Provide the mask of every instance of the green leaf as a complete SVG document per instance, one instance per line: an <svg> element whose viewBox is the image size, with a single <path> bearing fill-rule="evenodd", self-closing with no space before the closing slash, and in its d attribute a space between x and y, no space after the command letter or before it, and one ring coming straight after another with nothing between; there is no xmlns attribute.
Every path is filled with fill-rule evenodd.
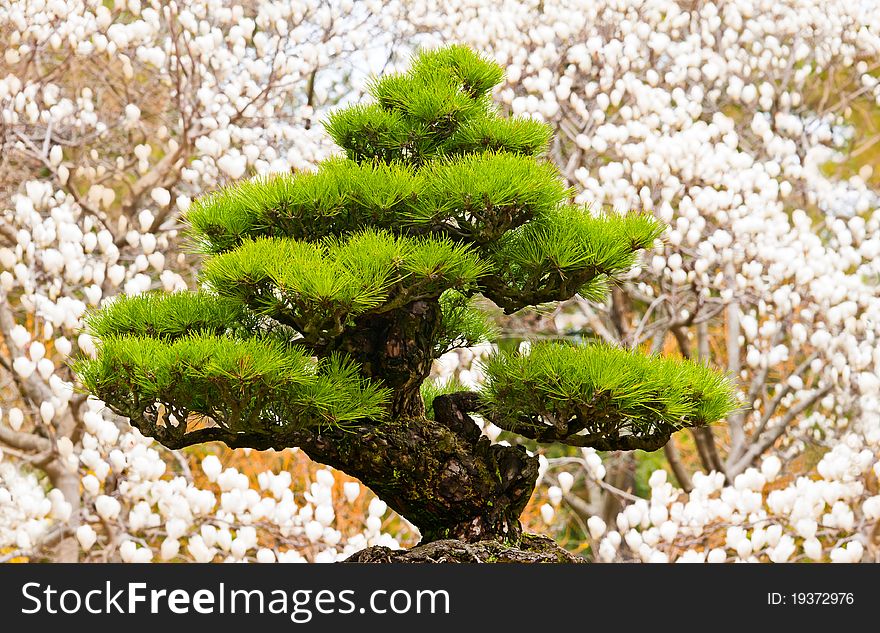
<svg viewBox="0 0 880 633"><path fill-rule="evenodd" d="M503 235L497 243L485 250L492 265L491 274L487 277L485 294L508 312L513 312L526 306L567 299L579 292L586 298L597 301L604 300L608 280L630 269L636 261L637 251L651 245L662 233L664 226L650 215L640 214L594 216L585 208L573 206L560 206L545 212L533 220Z"/></svg>
<svg viewBox="0 0 880 633"><path fill-rule="evenodd" d="M498 329L489 319L485 312L478 307L474 297L469 297L455 290L450 290L443 293L440 298L440 302L442 313L441 327L436 339L434 356L438 357L447 352L457 348L465 348L495 340L498 335Z"/></svg>

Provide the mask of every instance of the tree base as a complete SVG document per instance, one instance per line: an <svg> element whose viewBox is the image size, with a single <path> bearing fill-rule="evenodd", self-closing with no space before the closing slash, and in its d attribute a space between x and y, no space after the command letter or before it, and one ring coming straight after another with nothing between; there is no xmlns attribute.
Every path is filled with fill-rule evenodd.
<svg viewBox="0 0 880 633"><path fill-rule="evenodd" d="M421 544L407 550L395 550L382 546L369 547L350 556L345 562L366 563L582 563L586 560L576 556L561 547L548 537L534 534L523 534L520 546L513 546L497 541L490 540L474 542L467 542L455 539L439 540Z"/></svg>

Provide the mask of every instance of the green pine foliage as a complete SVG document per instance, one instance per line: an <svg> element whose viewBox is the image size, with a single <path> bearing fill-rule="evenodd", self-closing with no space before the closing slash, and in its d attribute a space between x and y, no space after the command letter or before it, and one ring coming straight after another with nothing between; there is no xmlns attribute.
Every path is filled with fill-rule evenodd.
<svg viewBox="0 0 880 633"><path fill-rule="evenodd" d="M486 295L507 311L515 311L523 304L534 305L550 301L567 299L578 292L586 298L601 301L605 295L607 280L628 270L635 263L638 250L648 248L664 230L653 217L644 214L593 216L574 206L558 207L517 229L506 233L498 242L490 256L494 274L486 291Z"/></svg>
<svg viewBox="0 0 880 633"><path fill-rule="evenodd" d="M504 233L555 209L570 192L564 187L555 168L549 163L539 163L530 157L504 152L489 152L433 162L422 169L423 181L417 204L408 213L405 220L420 228L456 237L466 242L487 245L501 238Z"/></svg>
<svg viewBox="0 0 880 633"><path fill-rule="evenodd" d="M513 427L520 433L540 437L548 428L553 430L554 439L578 445L590 445L590 439L597 437L614 437L625 434L641 437L671 432L689 426L703 426L719 420L737 406L729 383L723 375L701 364L686 360L645 355L604 344L576 345L543 342L533 345L528 352L499 352L484 363L487 376L483 396L489 417L501 428Z"/></svg>
<svg viewBox="0 0 880 633"><path fill-rule="evenodd" d="M292 327L311 340L324 339L341 334L354 318L369 311L386 312L423 297L438 297L448 288L469 288L487 268L471 249L443 238L396 236L388 232L369 229L345 238L328 239L321 242L307 242L284 238L265 238L245 241L235 249L207 260L202 272L202 280L218 295L235 299L253 309Z"/></svg>
<svg viewBox="0 0 880 633"><path fill-rule="evenodd" d="M176 292L171 294L149 293L133 297L119 296L99 310L86 316L87 328L90 334L100 339L130 335L134 336L173 339L197 332L221 335L228 332L243 331L254 331L258 326L256 315L249 312L240 302L212 295L205 292Z"/></svg>
<svg viewBox="0 0 880 633"><path fill-rule="evenodd" d="M410 76L448 75L468 95L476 99L484 96L503 79L503 70L491 59L476 53L468 47L461 45L452 45L441 49L423 51L414 58L410 72Z"/></svg>
<svg viewBox="0 0 880 633"><path fill-rule="evenodd" d="M341 159L332 159L323 163L317 173L281 174L236 183L194 201L185 217L197 250L209 254L222 253L235 247L245 239L263 236L288 237L301 240L313 240L342 235L368 227L390 228L396 224L412 202L419 188L418 180L413 170L404 164L362 163Z"/></svg>
<svg viewBox="0 0 880 633"><path fill-rule="evenodd" d="M440 297L440 304L443 316L441 326L441 331L437 334L434 353L435 357L441 356L445 353L454 349L470 347L495 340L498 335L498 329L489 319L487 314L477 306L474 297L470 297L456 290L450 290L443 293Z"/></svg>
<svg viewBox="0 0 880 633"><path fill-rule="evenodd" d="M460 155L484 152L506 152L517 155L538 156L546 152L552 133L547 125L537 121L520 117L512 117L508 119L487 116L475 118L459 128L443 145L442 150L445 155Z"/></svg>
<svg viewBox="0 0 880 633"><path fill-rule="evenodd" d="M381 416L388 395L386 390L360 377L355 366L336 356L317 362L302 351L265 336L241 339L204 333L195 333L170 341L135 335L103 337L97 359L81 359L74 368L87 390L135 420L146 410L161 406L165 412L173 414L177 422L185 424L191 415L207 417L220 426L234 432L267 432L281 426L288 428L326 424L344 425L365 416Z"/></svg>
<svg viewBox="0 0 880 633"><path fill-rule="evenodd" d="M98 358L81 360L76 369L87 388L127 416L172 415L178 420L203 415L237 433L381 419L390 395L379 377L334 352L351 331L421 301L439 304L441 319L430 340L432 356L493 339L495 333L477 300L481 294L510 314L526 307L580 295L602 302L610 282L636 264L639 250L650 248L665 228L649 214L598 215L571 203L572 192L545 156L552 128L536 120L504 116L492 102L491 91L504 76L499 65L461 45L418 54L407 72L376 78L370 83L371 102L339 109L330 116L325 129L345 152L310 172L277 174L234 183L196 199L183 217L193 246L204 257L199 292L119 298L88 318L88 331L99 340ZM734 407L730 386L722 376L696 364L644 356L602 346L572 347L539 344L528 355L499 354L487 363L489 380L482 396L498 425L538 439L583 442L586 436L641 434L711 423ZM439 391L429 384L422 392L428 408Z"/></svg>
<svg viewBox="0 0 880 633"><path fill-rule="evenodd" d="M355 106L332 113L324 127L337 144L344 148L348 158L359 163L373 160L384 163L405 160L410 133L404 118L399 112L385 109L379 103Z"/></svg>
<svg viewBox="0 0 880 633"><path fill-rule="evenodd" d="M446 155L461 155L470 152L503 151L515 154L537 155L545 150L552 132L546 124L519 118L505 119L499 116L489 96L490 89L502 80L503 72L498 65L463 46L453 46L435 51L425 51L415 58L409 72L378 78L371 83L370 91L377 103L356 106L337 111L330 116L327 126L328 133L345 151L348 158L360 162L376 160L384 162L401 161L417 166Z"/></svg>

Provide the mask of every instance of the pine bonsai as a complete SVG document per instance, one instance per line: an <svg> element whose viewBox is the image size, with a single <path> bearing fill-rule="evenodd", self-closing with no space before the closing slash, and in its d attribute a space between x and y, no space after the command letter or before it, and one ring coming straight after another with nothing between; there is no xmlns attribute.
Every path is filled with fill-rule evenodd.
<svg viewBox="0 0 880 633"><path fill-rule="evenodd" d="M355 476L420 529L425 544L442 539L495 542L526 550L518 518L534 490L539 461L520 445L491 444L469 415L477 413L512 434L537 441L608 450L658 449L680 428L706 425L723 417L735 404L726 378L701 365L600 345L534 344L528 352L497 353L485 363L486 384L479 392L442 390L425 383L434 360L447 351L483 342L493 330L473 300L480 294L507 312L581 295L601 301L609 280L632 267L639 250L650 247L664 229L650 214L595 215L570 203L572 194L543 155L552 136L549 127L533 120L501 117L489 93L502 78L502 68L463 46L419 53L408 72L381 77L369 86L374 102L336 111L325 127L346 155L323 162L315 173L283 174L236 183L198 199L185 214L191 237L205 257L199 292L120 297L88 318L88 331L100 341L97 358L80 360L75 368L85 387L148 436L173 449L209 441L258 449L299 447L313 459Z"/></svg>

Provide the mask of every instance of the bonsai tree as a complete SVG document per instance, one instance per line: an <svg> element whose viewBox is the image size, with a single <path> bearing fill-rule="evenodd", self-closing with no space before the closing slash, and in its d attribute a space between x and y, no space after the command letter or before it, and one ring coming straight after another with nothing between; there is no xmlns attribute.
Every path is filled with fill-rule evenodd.
<svg viewBox="0 0 880 633"><path fill-rule="evenodd" d="M408 72L380 77L369 86L374 101L335 111L325 128L346 154L322 163L315 173L282 174L235 183L195 201L185 216L193 242L204 256L200 291L120 297L88 318L88 331L100 341L96 358L81 359L75 368L84 386L148 436L173 449L210 441L257 449L298 447L313 459L358 478L421 531L422 543L482 542L494 556L514 560L565 560L564 554L523 535L519 518L535 487L539 460L521 445L492 444L469 415L477 413L508 432L530 440L606 450L657 450L680 428L711 424L734 408L733 390L724 377L700 364L596 344L539 343L526 352L497 353L484 363L486 382L479 392L424 386L434 360L449 350L483 342L492 331L475 298L483 296L508 313L576 295L602 301L609 281L632 267L640 250L651 246L665 228L649 214L598 215L569 203L572 195L544 154L552 134L547 125L533 120L503 117L494 106L489 91L502 80L502 68L463 46L419 53ZM376 552L360 555L359 561L391 556Z"/></svg>

